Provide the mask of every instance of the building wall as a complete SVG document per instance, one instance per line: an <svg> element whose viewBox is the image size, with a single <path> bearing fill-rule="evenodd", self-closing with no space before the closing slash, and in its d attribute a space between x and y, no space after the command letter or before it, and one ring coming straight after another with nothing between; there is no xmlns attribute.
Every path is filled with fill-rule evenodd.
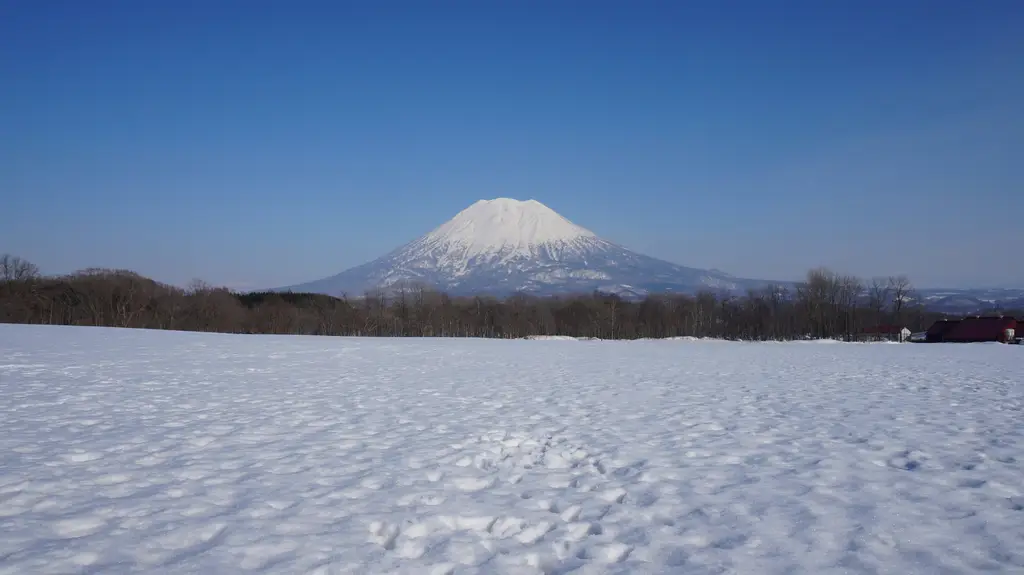
<svg viewBox="0 0 1024 575"><path fill-rule="evenodd" d="M942 341L966 343L973 342L1007 342L1006 331L1009 329L1016 330L1017 321L1013 318L979 317L981 318L965 318L952 329L943 335Z"/></svg>

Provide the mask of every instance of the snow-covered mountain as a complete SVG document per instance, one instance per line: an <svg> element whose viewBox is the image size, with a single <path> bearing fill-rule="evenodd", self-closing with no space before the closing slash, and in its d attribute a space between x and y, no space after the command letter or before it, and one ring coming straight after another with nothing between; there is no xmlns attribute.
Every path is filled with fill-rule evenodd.
<svg viewBox="0 0 1024 575"><path fill-rule="evenodd" d="M738 278L719 271L689 268L640 254L601 238L591 231L575 224L536 200L521 201L505 198L477 201L431 232L380 258L326 278L280 289L285 290L356 296L376 288L394 289L410 285L424 285L452 294L482 294L505 295L520 292L538 295L600 291L628 296L641 296L649 292L693 293L701 289L734 292L769 284L763 281Z"/></svg>
<svg viewBox="0 0 1024 575"><path fill-rule="evenodd" d="M1005 288L983 289L924 289L916 290L924 305L930 310L953 314L981 314L998 313L1008 310L1024 310L1024 289Z"/></svg>

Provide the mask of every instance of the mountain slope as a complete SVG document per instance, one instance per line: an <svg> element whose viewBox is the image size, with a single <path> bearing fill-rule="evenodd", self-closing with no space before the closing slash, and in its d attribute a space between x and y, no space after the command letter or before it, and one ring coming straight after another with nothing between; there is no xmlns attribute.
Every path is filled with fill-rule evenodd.
<svg viewBox="0 0 1024 575"><path fill-rule="evenodd" d="M917 290L917 294L926 308L934 311L953 314L987 314L1000 313L1006 310L1024 310L1024 289L1003 288L989 289L976 289L923 289Z"/></svg>
<svg viewBox="0 0 1024 575"><path fill-rule="evenodd" d="M281 289L322 293L357 295L378 287L387 289L412 283L426 285L453 294L481 294L506 295L518 292L543 295L599 290L628 296L656 292L692 293L702 289L736 291L769 284L762 281L737 278L719 271L690 268L643 255L603 239L589 230L575 224L536 200L521 201L505 198L478 201L429 233L380 258L326 278Z"/></svg>

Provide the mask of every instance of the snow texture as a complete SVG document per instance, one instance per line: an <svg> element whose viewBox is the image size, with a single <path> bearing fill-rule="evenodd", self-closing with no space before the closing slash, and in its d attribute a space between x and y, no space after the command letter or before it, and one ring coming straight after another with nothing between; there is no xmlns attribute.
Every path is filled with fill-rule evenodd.
<svg viewBox="0 0 1024 575"><path fill-rule="evenodd" d="M764 287L772 282L736 278L720 271L689 268L643 255L601 238L589 230L575 224L538 201L499 198L476 202L436 229L380 258L327 278L279 289L285 290L356 296L373 289L398 290L413 284L427 286L457 295L526 293L544 295L601 291L629 297L641 297L652 291L690 293L703 289L737 292L752 287Z"/></svg>
<svg viewBox="0 0 1024 575"><path fill-rule="evenodd" d="M685 340L636 342L379 339L227 335L35 326L0 327L0 573L307 573L311 574L614 573L921 573L1021 572L1024 567L1024 384L1019 376L1024 348L1004 345L762 344Z"/></svg>

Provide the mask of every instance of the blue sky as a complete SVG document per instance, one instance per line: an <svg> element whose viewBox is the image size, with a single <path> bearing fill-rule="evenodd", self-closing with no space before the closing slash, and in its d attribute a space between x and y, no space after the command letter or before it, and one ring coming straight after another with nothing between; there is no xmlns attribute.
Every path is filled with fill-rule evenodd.
<svg viewBox="0 0 1024 575"><path fill-rule="evenodd" d="M712 267L745 277L796 279L818 264L865 277L906 272L921 287L1024 286L1024 159L1024 4L1016 0L656 1L524 1L160 0L0 0L0 250L27 257L52 274L93 266L127 268L178 285L197 277L238 288L274 287L320 278L379 256L437 226L474 201L501 196L539 200L579 224L631 248L684 265Z"/></svg>

